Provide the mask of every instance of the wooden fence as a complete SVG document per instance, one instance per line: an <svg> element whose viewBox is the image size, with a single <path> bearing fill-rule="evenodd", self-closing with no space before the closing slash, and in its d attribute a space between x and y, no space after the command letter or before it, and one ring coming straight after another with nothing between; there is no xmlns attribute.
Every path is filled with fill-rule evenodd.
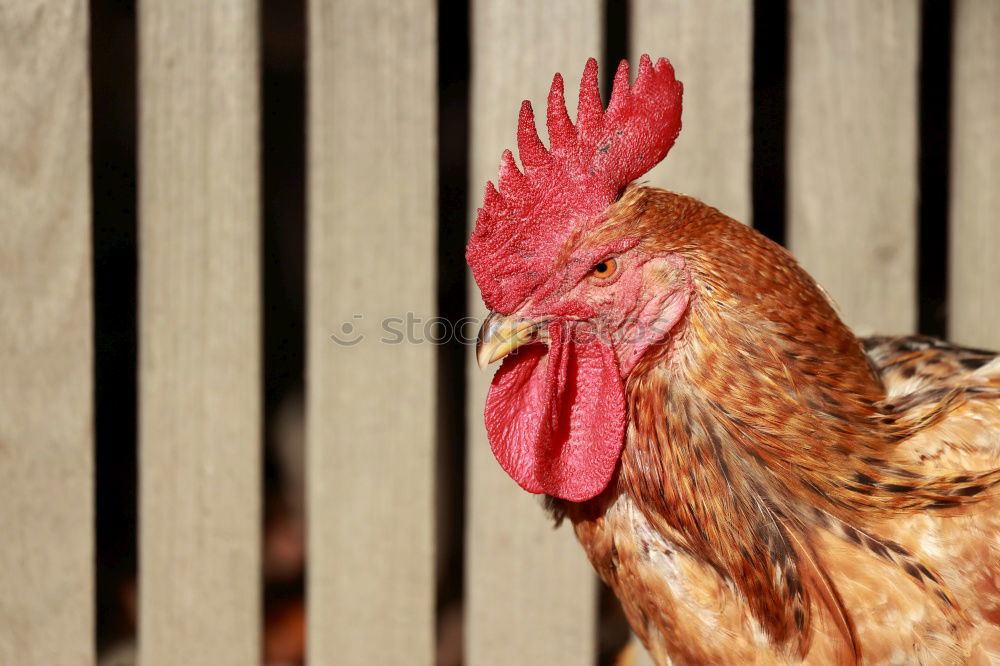
<svg viewBox="0 0 1000 666"><path fill-rule="evenodd" d="M359 313L362 327L407 311L432 316L435 308L436 144L436 25L434 0L308 1L308 319L307 323L308 659L310 664L431 664L435 656L434 489L436 428L434 348L430 345L333 344L330 335ZM261 352L259 10L257 0L142 0L139 4L139 217L140 659L142 664L245 665L260 660ZM0 664L94 664L93 376L88 9L85 0L0 0ZM848 322L863 331L914 332L917 323L918 75L920 4L913 0L790 0L787 159L788 244L838 301ZM468 664L592 665L595 659L596 583L569 530L552 531L534 498L518 490L491 458L480 415L489 378L476 369L469 353L465 659ZM693 194L750 223L753 4L744 0L632 0L629 29L631 54L669 56L685 84L684 130L675 151L648 178L655 184ZM955 0L951 105L949 337L972 345L1000 345L1000 1ZM601 53L605 6L597 0L472 1L470 221L485 181L495 176L500 150L513 144L518 101L543 100L554 70L576 80L586 57ZM473 286L468 312L484 313Z"/></svg>

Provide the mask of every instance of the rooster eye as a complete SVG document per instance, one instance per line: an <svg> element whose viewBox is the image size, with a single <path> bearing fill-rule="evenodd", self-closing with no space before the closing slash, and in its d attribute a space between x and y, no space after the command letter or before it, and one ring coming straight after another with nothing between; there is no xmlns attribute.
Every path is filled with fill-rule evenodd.
<svg viewBox="0 0 1000 666"><path fill-rule="evenodd" d="M601 261L594 266L591 273L592 276L598 279L606 279L612 277L617 271L617 263L616 259L610 257Z"/></svg>

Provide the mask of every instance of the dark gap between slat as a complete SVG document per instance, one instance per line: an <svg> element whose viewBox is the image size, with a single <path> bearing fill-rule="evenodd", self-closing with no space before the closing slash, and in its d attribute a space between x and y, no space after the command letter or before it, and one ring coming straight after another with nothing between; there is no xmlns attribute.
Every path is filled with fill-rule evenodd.
<svg viewBox="0 0 1000 666"><path fill-rule="evenodd" d="M603 11L604 15L603 53L599 63L599 73L602 98L606 106L609 100L615 74L620 61L630 57L630 45L629 24L631 7L629 0L605 0ZM638 61L630 63L632 77L637 73ZM572 90L574 86L567 84L567 91ZM579 63L582 72L583 63Z"/></svg>
<svg viewBox="0 0 1000 666"><path fill-rule="evenodd" d="M261 51L262 231L263 425L265 447L263 458L263 557L264 651L267 662L301 663L305 614L304 445L305 271L305 73L306 13L304 0L264 0L261 6Z"/></svg>
<svg viewBox="0 0 1000 666"><path fill-rule="evenodd" d="M469 313L467 294L470 286L464 254L469 220L470 196L477 204L483 184L474 182L469 187L470 21L470 3L466 0L440 2L437 18L438 45L437 58L438 93L437 98L437 195L438 207L436 308L438 316L453 324L454 335L437 348L436 361L437 377L436 426L438 447L435 486L437 511L436 532L438 576L436 606L437 613L438 663L458 663L461 657L465 559L464 549L466 480L466 370L479 322L459 326Z"/></svg>
<svg viewBox="0 0 1000 666"><path fill-rule="evenodd" d="M921 333L943 337L947 330L948 260L949 239L948 232L951 79L953 10L951 0L923 0L921 8L921 23L919 85L919 179L918 218L919 222L917 267L918 279L918 329Z"/></svg>
<svg viewBox="0 0 1000 666"><path fill-rule="evenodd" d="M89 6L90 31L91 125L92 252L94 312L95 452L95 504L96 646L100 652L135 637L137 549L137 295L136 76L136 15L133 1L95 0Z"/></svg>
<svg viewBox="0 0 1000 666"><path fill-rule="evenodd" d="M786 149L789 11L787 0L755 0L754 4L753 33L752 193L753 225L758 231L778 243L786 244Z"/></svg>

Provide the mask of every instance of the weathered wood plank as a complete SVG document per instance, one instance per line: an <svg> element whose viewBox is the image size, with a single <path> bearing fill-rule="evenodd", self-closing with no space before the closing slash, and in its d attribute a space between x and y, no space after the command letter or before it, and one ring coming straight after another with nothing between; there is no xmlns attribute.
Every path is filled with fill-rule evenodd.
<svg viewBox="0 0 1000 666"><path fill-rule="evenodd" d="M483 408L491 374L479 371L470 349L468 408L469 446L468 524L466 538L466 663L475 666L514 664L554 666L592 664L595 658L595 579L580 546L567 526L554 532L538 498L525 493L503 472L490 451L483 424ZM558 70L564 74L571 117L575 117L576 90L587 57L601 55L600 3L594 0L490 2L483 0L473 4L473 58L471 120L472 145L470 194L473 220L486 180L495 179L502 149L515 147L515 132L520 100L530 98L542 119L551 76ZM485 316L480 294L472 283L469 308L477 316ZM539 130L544 136L544 120L539 120Z"/></svg>
<svg viewBox="0 0 1000 666"><path fill-rule="evenodd" d="M436 160L436 4L431 0L375 0L364 2L312 0L309 5L308 288L307 460L309 567L308 659L311 664L432 664L434 627L433 498L435 430L435 352L432 344L416 339L398 341L380 327L390 316L404 320L409 312L422 319L412 337L420 338L435 307ZM355 335L367 336L356 345L338 344L333 336L349 341Z"/></svg>
<svg viewBox="0 0 1000 666"><path fill-rule="evenodd" d="M261 394L259 224L259 77L258 4L252 0L144 0L139 7L140 411L140 661L146 666L161 664L245 665L260 661L260 406Z"/></svg>
<svg viewBox="0 0 1000 666"><path fill-rule="evenodd" d="M668 158L644 177L654 185L694 196L745 223L751 223L751 141L753 4L744 0L633 0L631 7L631 62L634 74L639 55L669 58L684 86L682 131Z"/></svg>
<svg viewBox="0 0 1000 666"><path fill-rule="evenodd" d="M4 4L0 11L0 192L0 535L0 663L30 666L54 664L83 665L94 664L93 561L93 367L89 134L88 21L86 1L35 0Z"/></svg>
<svg viewBox="0 0 1000 666"><path fill-rule="evenodd" d="M950 227L949 336L966 344L1000 348L1000 263L996 258L1000 245L1000 92L1000 4L994 0L958 0L955 6L955 22L953 75Z"/></svg>
<svg viewBox="0 0 1000 666"><path fill-rule="evenodd" d="M791 0L788 187L789 203L788 237L790 249L839 304L845 320L859 332L905 333L913 331L916 323L916 290L917 72L920 4L911 0Z"/></svg>

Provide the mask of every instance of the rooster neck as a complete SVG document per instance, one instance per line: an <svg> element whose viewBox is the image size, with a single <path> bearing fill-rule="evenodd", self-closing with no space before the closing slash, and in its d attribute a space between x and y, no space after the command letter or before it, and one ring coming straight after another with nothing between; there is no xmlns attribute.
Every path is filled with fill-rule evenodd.
<svg viewBox="0 0 1000 666"><path fill-rule="evenodd" d="M625 455L648 444L651 451L668 453L682 471L689 465L718 469L718 478L733 490L777 495L766 501L807 511L815 507L847 518L863 499L842 497L845 487L858 484L854 477L886 468L896 442L908 432L884 405L885 389L856 338L839 319L812 281L789 258L793 280L802 279L811 290L793 285L800 293L811 291L813 298L803 313L790 313L768 300L780 300L780 289L763 294L739 292L740 281L721 279L690 261L696 286L690 309L664 346L641 361L626 384L630 409L630 430Z"/></svg>
<svg viewBox="0 0 1000 666"><path fill-rule="evenodd" d="M858 341L841 322L814 283L789 259L793 282L800 281L803 311L789 313L769 301L779 289L759 296L726 287L732 276L720 280L689 261L697 285L690 309L665 345L642 360L627 380L629 424L616 490L627 494L652 525L681 537L685 548L738 588L750 611L775 644L803 655L809 650L814 610L825 611L839 629L851 663L860 655L854 625L814 546L820 528L854 540L871 541L873 551L893 550L902 564L911 556L895 544L877 543L865 529L893 514L938 507L947 485L936 485L896 458L897 443L928 424L886 405L884 387ZM944 402L937 413L947 413Z"/></svg>
<svg viewBox="0 0 1000 666"><path fill-rule="evenodd" d="M808 512L816 508L853 523L925 506L926 502L909 494L917 485L915 471L895 462L895 445L927 424L886 402L885 388L858 340L838 316L827 296L786 250L756 232L699 203L668 193L651 193L647 210L688 220L680 226L668 226L650 241L655 250L679 254L691 275L692 295L688 311L664 345L644 356L626 380L631 419L630 439L656 442L655 450L690 451L691 431L704 432L712 464L731 463L722 471L751 470L757 487L773 487L784 502ZM654 405L661 413L659 422L649 416L655 410L637 405ZM626 444L625 457L634 445Z"/></svg>
<svg viewBox="0 0 1000 666"><path fill-rule="evenodd" d="M808 372L795 363L822 364L817 352L795 346L796 338L775 336L770 326L734 326L697 301L658 357L652 355L628 380L630 423L619 476L619 488L630 495L650 523L682 536L687 549L740 589L753 616L774 642L802 655L809 651L815 601L839 620L846 647L856 646L851 620L818 561L812 538L818 520L838 507L837 486L830 487L830 447L840 451L832 457L847 458L862 441L887 441L870 415L877 412L881 386L858 350L859 367L843 369L843 356L838 377L849 373L861 395L825 392L803 384ZM798 428L802 437L787 437Z"/></svg>
<svg viewBox="0 0 1000 666"><path fill-rule="evenodd" d="M809 650L814 601L834 618L848 648L857 649L853 625L813 546L815 527L827 516L855 520L858 506L843 488L854 483L855 459L884 460L897 438L881 407L885 390L854 335L843 325L819 288L786 252L743 226L710 216L689 232L698 237L699 252L685 255L694 283L694 295L687 315L664 346L642 360L627 380L630 423L619 476L620 489L629 494L651 523L682 536L689 550L740 589L749 609L773 641L803 655Z"/></svg>
<svg viewBox="0 0 1000 666"><path fill-rule="evenodd" d="M732 442L731 425L709 397L676 380L677 358L665 358L660 366L629 382L630 424L618 479L620 490L630 495L650 523L662 532L679 534L683 547L741 589L751 612L776 644L794 645L803 656L808 650L811 603L798 568L796 546L789 531L789 523L801 523L795 504L776 490L775 480L761 460L742 456Z"/></svg>

